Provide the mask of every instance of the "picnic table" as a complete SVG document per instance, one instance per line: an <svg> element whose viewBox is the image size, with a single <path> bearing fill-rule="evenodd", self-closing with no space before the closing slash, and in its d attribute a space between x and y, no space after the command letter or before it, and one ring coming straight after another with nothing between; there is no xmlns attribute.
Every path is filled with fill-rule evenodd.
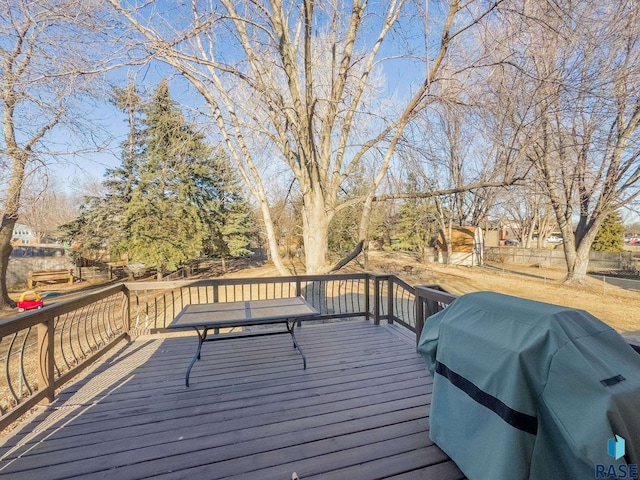
<svg viewBox="0 0 640 480"><path fill-rule="evenodd" d="M73 275L70 269L56 269L52 270L29 271L28 276L28 288L31 289L39 282L43 282L47 283L52 282L56 283L60 282L64 282L69 285L73 285Z"/></svg>
<svg viewBox="0 0 640 480"><path fill-rule="evenodd" d="M203 342L281 334L290 334L293 341L293 347L298 350L303 360L304 369L306 369L306 358L296 339L294 331L296 323L305 319L310 319L320 313L302 297L298 296L291 298L218 303L197 304L187 305L166 328L171 329L179 329L192 328L196 330L198 337L198 343L196 351L187 370L185 384L189 388L189 378L191 370L196 361L200 359L201 350ZM269 324L283 324L287 329L273 330L244 334L218 334L208 338L208 331L213 330L218 331L225 328L247 327Z"/></svg>

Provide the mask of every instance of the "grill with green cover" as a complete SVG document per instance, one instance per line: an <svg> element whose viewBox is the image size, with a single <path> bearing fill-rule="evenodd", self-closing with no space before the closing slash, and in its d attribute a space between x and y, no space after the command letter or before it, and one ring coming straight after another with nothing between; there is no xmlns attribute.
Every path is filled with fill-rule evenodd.
<svg viewBox="0 0 640 480"><path fill-rule="evenodd" d="M453 459L469 479L593 479L598 465L640 464L640 357L616 331L585 311L488 292L479 292L461 296L444 310L428 319L420 337L418 348L434 378L430 420L430 438ZM609 455L608 444L616 435L625 440L626 454L618 459Z"/></svg>

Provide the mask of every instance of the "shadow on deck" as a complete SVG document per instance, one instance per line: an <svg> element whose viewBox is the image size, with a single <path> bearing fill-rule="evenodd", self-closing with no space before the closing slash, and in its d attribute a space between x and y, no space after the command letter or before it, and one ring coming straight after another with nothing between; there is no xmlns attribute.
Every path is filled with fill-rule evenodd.
<svg viewBox="0 0 640 480"><path fill-rule="evenodd" d="M195 347L195 337L157 338L133 341L99 363L93 371L61 393L55 402L5 439L0 449L0 475L15 479L112 478L121 480L147 478L266 479L289 480L294 470L303 479L376 479L381 478L450 480L464 478L453 462L428 438L428 420L432 380L413 344L392 327L376 326L366 322L345 322L322 325L305 325L296 333L309 362L305 371L298 353L293 349L288 336L262 337L205 344L202 357L191 373L191 388L184 388L184 374Z"/></svg>

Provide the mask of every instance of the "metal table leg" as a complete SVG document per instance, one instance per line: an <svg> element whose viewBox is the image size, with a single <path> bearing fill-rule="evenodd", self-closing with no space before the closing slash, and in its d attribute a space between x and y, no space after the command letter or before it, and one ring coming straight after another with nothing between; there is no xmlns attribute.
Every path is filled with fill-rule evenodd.
<svg viewBox="0 0 640 480"><path fill-rule="evenodd" d="M206 338L208 329L205 327L202 334L200 332L198 328L194 327L198 335L198 345L194 356L188 368L186 373L186 377L185 381L186 387L189 387L189 378L191 370L196 361L200 359L201 353L201 349L202 345Z"/></svg>
<svg viewBox="0 0 640 480"><path fill-rule="evenodd" d="M298 350L298 351L301 355L302 356L304 369L306 370L306 358L297 341L294 332L296 321L287 321L286 323L288 332L289 332L292 338L293 342L293 348Z"/></svg>

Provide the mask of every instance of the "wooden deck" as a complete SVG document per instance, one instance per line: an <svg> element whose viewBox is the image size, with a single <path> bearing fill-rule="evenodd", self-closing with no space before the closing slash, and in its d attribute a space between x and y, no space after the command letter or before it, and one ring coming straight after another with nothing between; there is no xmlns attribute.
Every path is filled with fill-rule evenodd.
<svg viewBox="0 0 640 480"><path fill-rule="evenodd" d="M303 370L300 356L292 347L288 336L261 337L204 344L202 358L193 368L190 389L184 387L184 374L197 342L194 337L138 339L107 357L87 375L60 394L55 403L0 442L0 478L37 480L111 478L121 480L147 478L170 479L267 479L289 480L294 471L303 479L414 479L451 480L464 478L453 462L428 437L431 378L412 342L390 327L361 322L343 322L320 325L305 325L295 332L308 360L308 370Z"/></svg>

